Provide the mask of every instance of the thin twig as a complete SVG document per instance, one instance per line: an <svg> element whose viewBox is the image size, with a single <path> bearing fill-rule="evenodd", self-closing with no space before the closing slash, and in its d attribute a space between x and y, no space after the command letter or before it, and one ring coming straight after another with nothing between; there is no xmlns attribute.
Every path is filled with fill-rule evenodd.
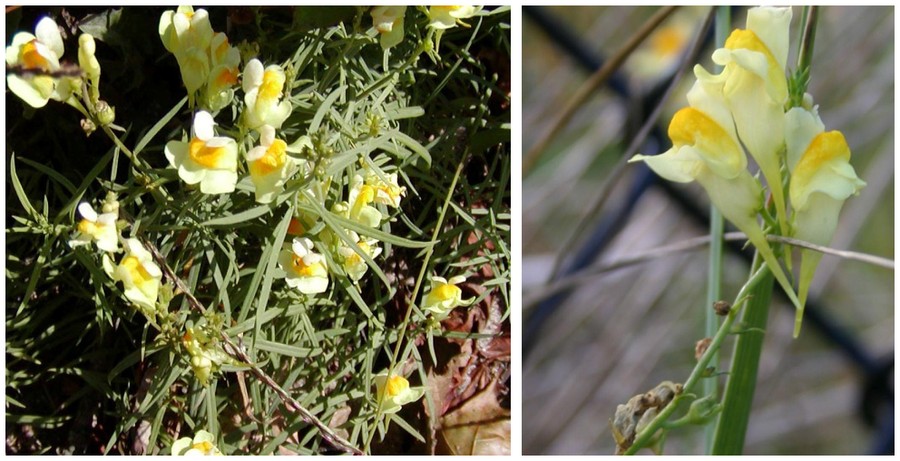
<svg viewBox="0 0 900 461"><path fill-rule="evenodd" d="M625 60L657 27L661 23L674 12L677 6L667 6L662 8L641 27L618 52L584 83L566 105L559 117L544 137L540 139L536 145L530 149L523 160L522 169L523 176L527 175L531 168L546 149L549 144L568 123L580 106L588 100L588 96L600 86L623 64Z"/></svg>
<svg viewBox="0 0 900 461"><path fill-rule="evenodd" d="M233 358L249 366L252 374L276 393L290 412L299 414L306 423L314 425L319 431L322 438L333 447L354 455L364 455L365 453L355 447L349 442L338 435L326 424L313 415L310 411L305 408L276 382L258 367L243 349L234 344L224 331L219 334L225 346L224 351ZM172 270L154 245L145 239L141 238L141 242L148 248L154 259L168 279L172 281L184 294L190 305L202 312L206 312L206 308L193 295L187 286Z"/></svg>
<svg viewBox="0 0 900 461"><path fill-rule="evenodd" d="M711 238L707 235L686 240L640 252L609 263L595 264L571 275L535 288L531 291L539 291L525 298L524 306L531 306L551 296L556 293L592 280L598 274L638 264L672 254L701 248L709 244ZM772 242L781 243L812 250L852 260L860 261L893 270L895 266L893 260L873 255L857 252L842 250L838 250L792 238L774 235L770 235L766 238ZM724 234L723 239L727 241L739 241L746 240L746 234L739 232L729 232Z"/></svg>

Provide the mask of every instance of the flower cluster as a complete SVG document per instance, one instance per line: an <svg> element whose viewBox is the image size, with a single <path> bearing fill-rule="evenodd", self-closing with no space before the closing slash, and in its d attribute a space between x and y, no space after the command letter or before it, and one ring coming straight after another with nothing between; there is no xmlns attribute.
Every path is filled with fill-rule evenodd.
<svg viewBox="0 0 900 461"><path fill-rule="evenodd" d="M115 109L100 99L99 91L101 68L95 55L96 45L93 35L85 33L78 37L78 67L62 62L65 47L58 25L50 17L44 17L36 24L35 33L19 32L14 36L11 44L6 48L7 80L7 87L28 105L34 108L43 108L50 99L72 105L86 116L81 125L89 136L96 128L95 120L105 127L111 125L115 118ZM87 94L82 94L82 87L87 88ZM81 103L77 98L83 98L85 105Z"/></svg>
<svg viewBox="0 0 900 461"><path fill-rule="evenodd" d="M428 22L427 26L429 34L425 42L431 42L433 36L433 50L432 57L437 58L441 37L444 31L457 26L470 27L464 20L477 16L481 11L483 7L479 6L423 6L418 8L423 11ZM380 37L380 44L385 51L401 43L404 35L404 23L407 6L375 6L370 11L373 23L373 27Z"/></svg>
<svg viewBox="0 0 900 461"><path fill-rule="evenodd" d="M178 62L184 84L192 101L199 90L203 89L199 102L202 107L211 111L218 111L230 103L233 97L233 88L238 82L238 67L240 63L240 52L228 42L227 36L221 32L214 32L210 23L207 11L203 9L195 10L189 6L179 6L176 11L165 11L159 21L159 35L166 49L173 54Z"/></svg>
<svg viewBox="0 0 900 461"><path fill-rule="evenodd" d="M748 10L747 28L733 31L722 48L712 53L713 61L725 68L716 76L697 64L694 69L696 80L687 97L689 106L674 114L668 132L674 146L665 153L654 156L637 155L631 161L643 161L660 176L676 182L697 181L707 192L713 204L733 223L746 234L797 308L795 335L799 334L800 322L811 278L820 255L804 250L801 254L801 270L798 297L765 237L768 231L760 227L757 215L767 213L763 200L763 187L758 179L748 171L746 153L750 154L759 166L774 205L776 215L773 226L777 232L821 244L830 242L841 205L846 198L857 193L864 185L849 164L850 151L842 134L836 131L826 132L810 96L806 94L804 106L785 109L790 97L786 69L791 8L760 7ZM789 184L789 197L785 197L784 182ZM782 178L782 171L788 171L788 177Z"/></svg>
<svg viewBox="0 0 900 461"><path fill-rule="evenodd" d="M190 356L190 365L195 375L202 384L207 384L211 375L219 370L222 364L232 363L232 358L225 353L203 328L188 327L186 332L182 338L182 343Z"/></svg>

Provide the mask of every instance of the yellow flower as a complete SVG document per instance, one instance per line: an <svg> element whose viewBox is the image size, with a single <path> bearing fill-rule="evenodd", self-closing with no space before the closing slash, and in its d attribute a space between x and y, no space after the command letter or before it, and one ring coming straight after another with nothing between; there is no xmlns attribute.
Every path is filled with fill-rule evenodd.
<svg viewBox="0 0 900 461"><path fill-rule="evenodd" d="M281 100L286 78L284 71L280 66L270 65L264 69L262 63L256 59L252 59L244 68L242 85L245 93L245 102L246 106L243 114L245 126L250 129L255 129L263 125L269 125L278 130L291 111L291 104L287 99Z"/></svg>
<svg viewBox="0 0 900 461"><path fill-rule="evenodd" d="M208 112L198 111L194 119L194 129L195 135L190 142L172 141L166 144L165 151L166 158L173 167L178 169L179 177L190 185L200 183L200 191L207 194L231 193L234 189L237 179L237 144L232 138L214 136L214 122L212 117Z"/></svg>
<svg viewBox="0 0 900 461"><path fill-rule="evenodd" d="M687 96L691 106L680 110L673 116L668 132L674 147L659 155L653 156L636 155L630 161L643 161L658 174L668 180L687 183L696 180L707 192L712 202L725 218L733 223L748 236L794 304L799 308L799 303L788 280L757 221L757 212L762 206L762 190L760 184L747 170L747 160L735 134L729 110L724 106L722 100L709 92L709 84L699 77Z"/></svg>
<svg viewBox="0 0 900 461"><path fill-rule="evenodd" d="M206 84L210 71L210 64L208 54L208 49L213 37L213 32L207 11L201 8L195 12L191 6L179 6L176 11L169 10L162 14L158 28L160 37L166 49L175 55L188 94L192 94Z"/></svg>
<svg viewBox="0 0 900 461"><path fill-rule="evenodd" d="M283 140L275 138L275 129L267 124L259 128L260 136L260 145L250 150L246 155L248 162L251 179L255 186L256 201L260 203L269 203L283 190L284 182L295 173L297 165L293 158L286 154L287 144Z"/></svg>
<svg viewBox="0 0 900 461"><path fill-rule="evenodd" d="M215 344L201 328L188 327L186 332L182 338L182 344L191 356L190 363L192 369L195 375L202 384L207 384L212 373L217 372L223 363L228 363L232 361L230 356L217 348Z"/></svg>
<svg viewBox="0 0 900 461"><path fill-rule="evenodd" d="M199 430L193 438L187 437L180 438L173 443L171 451L171 455L194 456L223 456L223 454L215 445L216 438L210 433L204 430Z"/></svg>
<svg viewBox="0 0 900 461"><path fill-rule="evenodd" d="M648 37L647 41L634 52L625 63L630 74L647 83L655 82L671 73L674 68L678 63L684 49L688 44L708 11L706 7L682 7Z"/></svg>
<svg viewBox="0 0 900 461"><path fill-rule="evenodd" d="M455 307L463 305L470 305L474 300L474 298L462 299L462 291L457 285L467 280L464 276L456 276L447 280L441 277L431 277L432 285L431 290L425 297L422 308L424 310L432 313L434 317L440 320L447 317Z"/></svg>
<svg viewBox="0 0 900 461"><path fill-rule="evenodd" d="M354 281L360 280L367 270L368 266L365 260L352 248L348 246L342 240L338 249L338 254L343 258L342 265L349 278ZM374 258L381 254L382 249L377 246L377 240L364 237L360 237L354 231L349 232L351 240L355 241L359 251L364 253L370 257Z"/></svg>
<svg viewBox="0 0 900 461"><path fill-rule="evenodd" d="M428 26L439 30L448 29L454 27L458 24L468 27L468 25L461 20L470 18L478 14L482 8L481 6L430 6L427 11L427 15L430 21Z"/></svg>
<svg viewBox="0 0 900 461"><path fill-rule="evenodd" d="M366 183L361 175L357 174L352 178L347 205L349 205L348 218L370 227L376 227L381 224L382 216L381 212L371 205L376 199L378 192L376 188Z"/></svg>
<svg viewBox="0 0 900 461"><path fill-rule="evenodd" d="M107 255L103 258L104 268L113 280L122 282L126 298L146 313L153 312L155 308L162 275L160 268L153 261L152 256L137 239L132 238L125 240L126 254L115 268Z"/></svg>
<svg viewBox="0 0 900 461"><path fill-rule="evenodd" d="M279 263L286 274L286 282L289 287L298 289L302 294L314 294L324 292L328 286L328 274L324 257L314 251L314 246L311 240L307 238L294 238L290 248L282 251L279 256Z"/></svg>
<svg viewBox="0 0 900 461"><path fill-rule="evenodd" d="M720 75L711 75L698 65L694 68L698 78L711 87L719 88L709 92L716 97L721 97L731 111L738 136L760 168L771 192L776 208L782 232L787 233L785 200L780 171L780 154L784 145L784 105L788 98L788 92L785 68L788 51L789 30L792 13L791 8L758 7L748 10L746 30L734 30L725 43L725 47L715 51L712 56L715 63L725 67Z"/></svg>
<svg viewBox="0 0 900 461"><path fill-rule="evenodd" d="M224 33L218 32L213 35L209 48L211 68L201 104L211 111L219 111L230 103L234 95L233 87L237 84L239 74L240 54L239 50L229 44L227 37Z"/></svg>
<svg viewBox="0 0 900 461"><path fill-rule="evenodd" d="M375 6L370 12L373 19L373 25L381 37L380 41L382 48L386 50L400 43L403 39L404 27L404 17L407 6Z"/></svg>
<svg viewBox="0 0 900 461"><path fill-rule="evenodd" d="M386 370L373 377L376 385L376 397L381 406L382 413L387 414L395 413L399 411L403 405L413 402L424 396L425 391L423 387L410 387L408 380L401 376L392 373L389 378Z"/></svg>
<svg viewBox="0 0 900 461"><path fill-rule="evenodd" d="M365 184L371 186L375 191L374 202L384 204L395 208L399 207L402 196L406 194L406 188L398 185L398 173L385 174L379 171L374 171L366 168L365 173Z"/></svg>
<svg viewBox="0 0 900 461"><path fill-rule="evenodd" d="M844 137L840 131L824 132L823 125L815 112L793 107L786 116L788 126L787 131L792 135L787 139L789 166L792 170L789 194L794 213L793 220L794 237L819 245L828 246L835 231L839 214L845 200L852 195L856 195L866 184L858 178L849 162L851 153ZM794 337L798 336L808 291L817 266L823 254L814 250L801 249L801 261L799 287L798 291L800 306L796 314ZM795 164L790 159L798 159Z"/></svg>
<svg viewBox="0 0 900 461"><path fill-rule="evenodd" d="M446 29L454 28L457 24L467 27L471 27L462 20L467 19L476 15L481 11L482 6L432 6L425 10L430 22L427 26L434 30L434 54L436 55L439 50L440 42L442 35Z"/></svg>
<svg viewBox="0 0 900 461"><path fill-rule="evenodd" d="M89 203L84 202L78 205L78 210L82 217L82 219L77 225L78 234L76 238L70 241L70 246L74 247L86 244L95 241L98 248L104 251L111 252L118 252L118 232L116 226L116 221L118 217L118 212L109 212L98 215Z"/></svg>
<svg viewBox="0 0 900 461"><path fill-rule="evenodd" d="M20 32L13 37L12 44L6 48L6 63L8 67L18 67L26 71L31 71L35 74L20 75L11 72L7 74L7 87L26 103L35 108L40 108L46 105L49 100L65 101L76 91L80 88L80 78L56 78L46 74L60 69L60 58L64 52L64 45L57 24L48 17L44 17L37 24L34 35L27 32Z"/></svg>

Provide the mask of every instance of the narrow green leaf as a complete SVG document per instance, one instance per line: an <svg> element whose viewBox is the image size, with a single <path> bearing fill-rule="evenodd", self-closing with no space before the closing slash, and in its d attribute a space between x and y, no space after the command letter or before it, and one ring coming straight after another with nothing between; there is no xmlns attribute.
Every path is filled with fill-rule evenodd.
<svg viewBox="0 0 900 461"><path fill-rule="evenodd" d="M172 118L177 114L187 101L187 95L178 103L155 124L141 139L137 144L132 153L137 156L143 149L158 133L163 127L167 125Z"/></svg>
<svg viewBox="0 0 900 461"><path fill-rule="evenodd" d="M70 195L75 193L76 188L67 178L58 172L47 166L33 161L21 156L20 160L30 166L50 177L66 188Z"/></svg>
<svg viewBox="0 0 900 461"><path fill-rule="evenodd" d="M343 95L346 89L345 85L340 86L327 96L317 110L313 118L310 122L308 133L314 133L318 131L325 116L329 111L336 100Z"/></svg>
<svg viewBox="0 0 900 461"><path fill-rule="evenodd" d="M207 227L232 227L237 224L245 222L270 213L272 209L270 205L266 204L267 205L261 205L242 212L226 216L220 218L216 218L202 222L201 225Z"/></svg>
<svg viewBox="0 0 900 461"><path fill-rule="evenodd" d="M9 170L10 178L15 192L24 209L32 219L33 221L38 222L38 217L39 215L31 203L20 182L17 173L15 159L15 155L12 155L10 159Z"/></svg>
<svg viewBox="0 0 900 461"><path fill-rule="evenodd" d="M304 358L319 355L322 351L308 348L288 345L260 338L256 340L256 345L257 349L291 357Z"/></svg>

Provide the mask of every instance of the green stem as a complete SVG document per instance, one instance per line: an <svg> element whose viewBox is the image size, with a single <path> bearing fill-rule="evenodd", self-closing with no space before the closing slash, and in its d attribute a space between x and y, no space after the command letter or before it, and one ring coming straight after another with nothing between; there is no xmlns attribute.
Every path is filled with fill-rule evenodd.
<svg viewBox="0 0 900 461"><path fill-rule="evenodd" d="M716 354L726 337L732 334L731 328L741 309L741 305L747 301L760 284L767 281L770 291L772 276L766 265L759 266L737 295L730 311L714 336L707 350L700 358L683 386L683 391L650 422L646 428L637 434L634 441L624 454L628 455L633 454L646 446L656 431L662 427L684 398L691 395L700 379L708 376L708 368L712 358Z"/></svg>
<svg viewBox="0 0 900 461"><path fill-rule="evenodd" d="M816 28L818 20L818 7L814 6L805 6L803 15L804 23L804 29L800 44L798 56L798 70L808 72L811 66L815 38Z"/></svg>
<svg viewBox="0 0 900 461"><path fill-rule="evenodd" d="M409 303L403 320L398 329L398 338L387 371L390 378L398 361L403 340L408 327L414 305L426 273L441 232L444 219L449 209L449 205L468 155L468 149L463 154L458 165L433 232L431 243L427 248L415 285L411 294ZM378 399L375 423L367 435L363 451L369 453L371 443L377 428L377 423L383 415L381 399Z"/></svg>
<svg viewBox="0 0 900 461"><path fill-rule="evenodd" d="M741 324L742 331L735 344L732 364L722 403L723 407L716 429L712 454L716 455L727 454L742 454L754 394L759 362L764 339L773 285L773 278L770 271L766 270L764 279L754 287L750 293L751 297L744 312ZM758 253L753 262L754 271L757 267L767 268Z"/></svg>
<svg viewBox="0 0 900 461"><path fill-rule="evenodd" d="M710 205L710 244L709 267L705 316L704 337L713 337L719 326L719 318L711 307L721 297L721 273L724 224L722 215L715 206ZM716 8L715 27L715 42L717 47L723 47L731 28L730 6L720 6ZM703 396L718 395L719 379L712 378L702 381L701 392ZM704 437L705 453L709 454L712 449L715 431L715 424L709 424L704 427ZM718 350L713 350L710 361L714 367L718 368L719 361ZM717 70L721 72L721 66L717 66Z"/></svg>

